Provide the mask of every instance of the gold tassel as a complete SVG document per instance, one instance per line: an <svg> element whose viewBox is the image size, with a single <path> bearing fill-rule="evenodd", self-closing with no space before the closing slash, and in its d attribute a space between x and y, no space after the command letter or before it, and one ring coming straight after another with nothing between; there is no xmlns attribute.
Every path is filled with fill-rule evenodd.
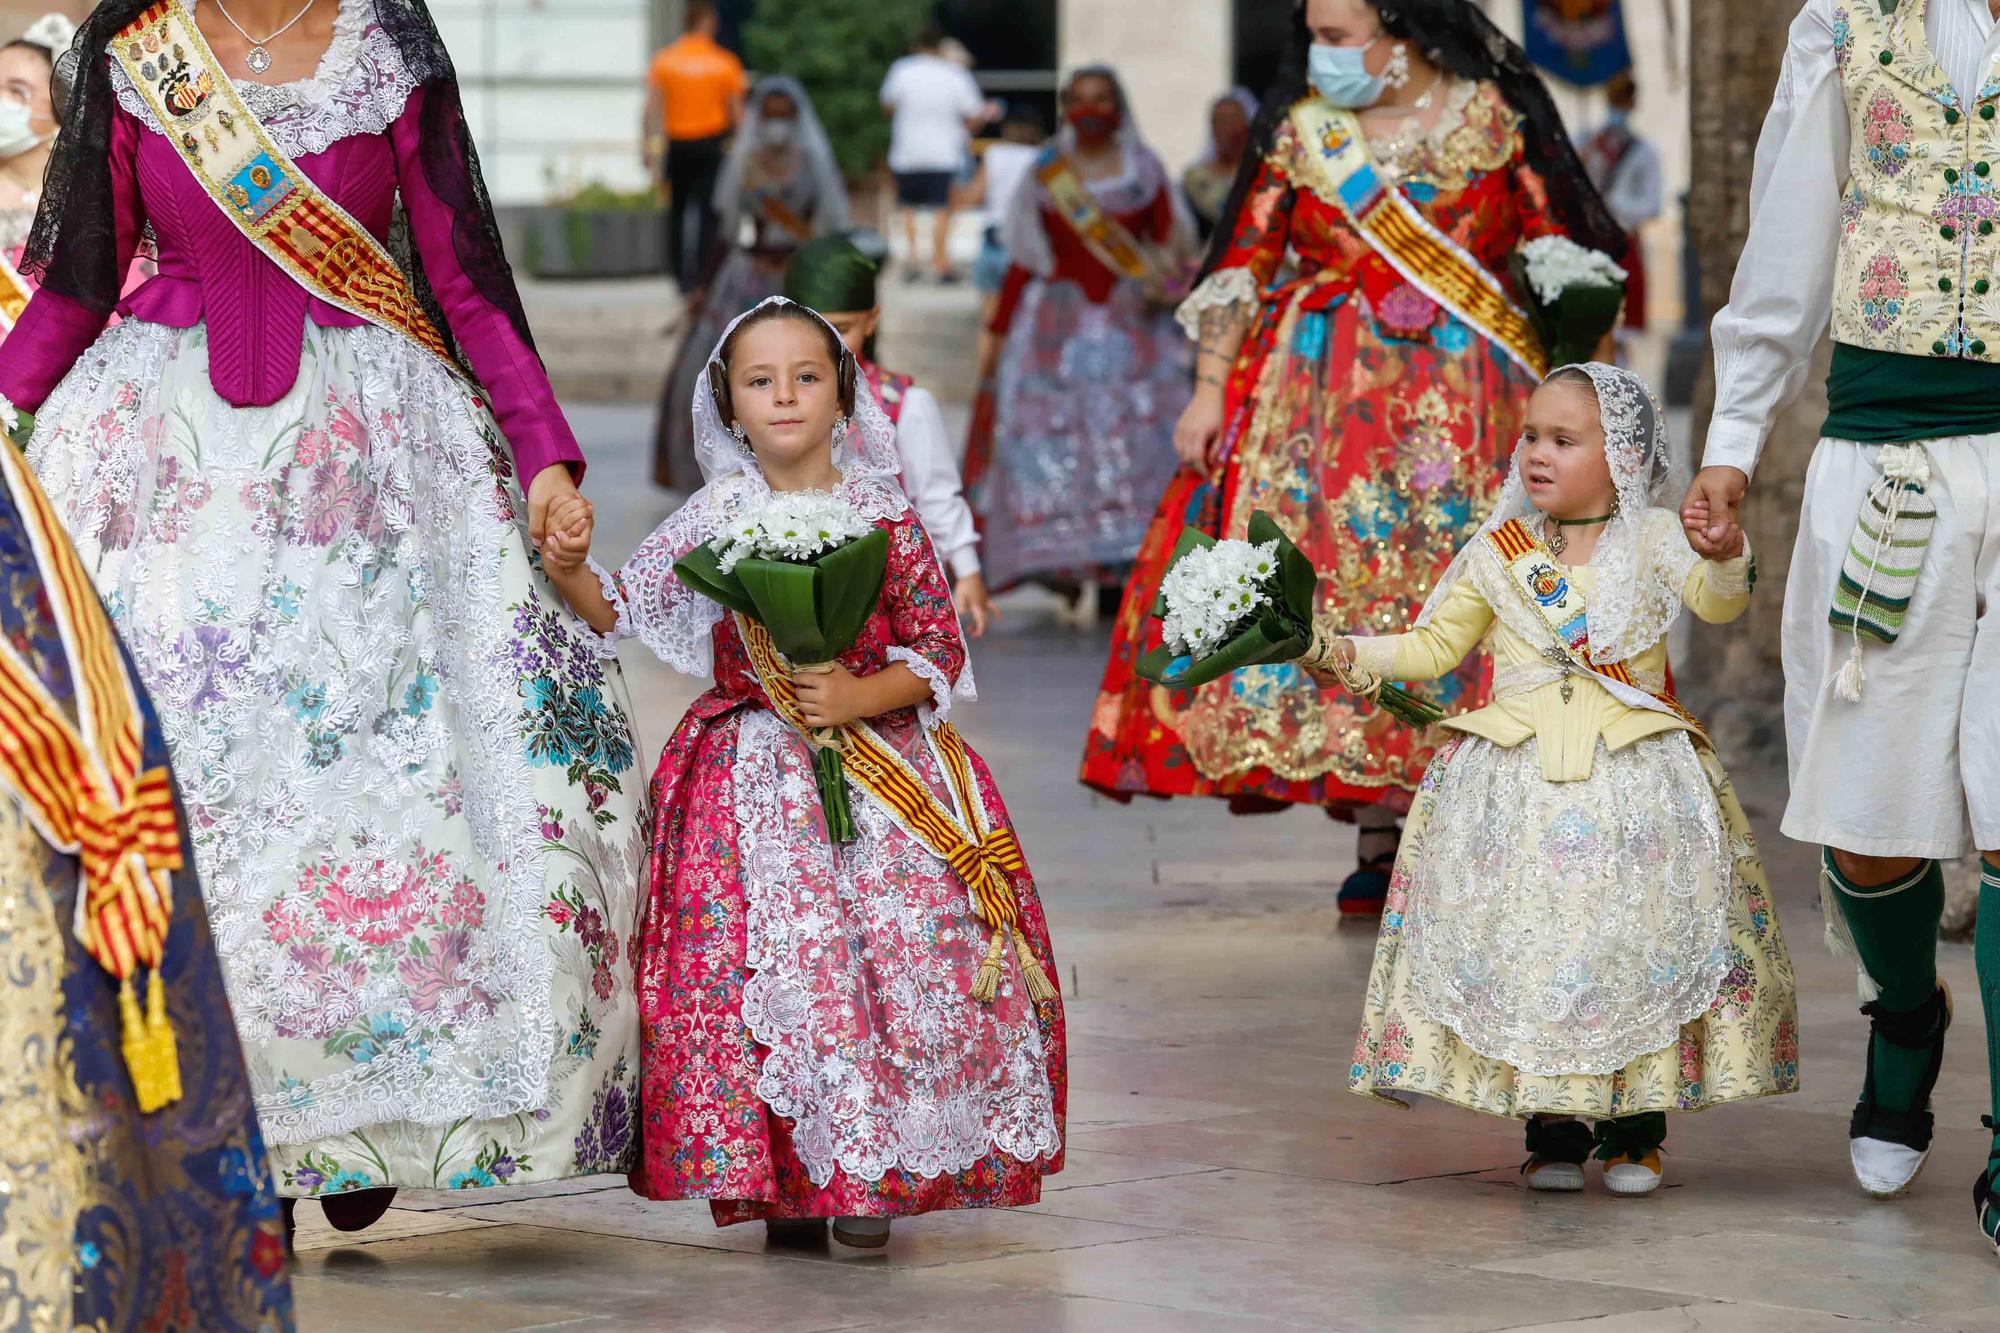
<svg viewBox="0 0 2000 1333"><path fill-rule="evenodd" d="M1058 991L1040 962L1034 955L1024 935L1016 937L1016 951L1026 990L1031 1001L1038 1004L1058 999Z"/></svg>
<svg viewBox="0 0 2000 1333"><path fill-rule="evenodd" d="M970 991L970 997L980 1003L991 1003L997 998L1002 970L1001 962L1007 935L1006 927L1002 927L994 933L986 956L979 967Z"/></svg>
<svg viewBox="0 0 2000 1333"><path fill-rule="evenodd" d="M176 1036L166 1015L164 985L157 966L150 977L146 1012L143 1017L129 977L121 984L120 1005L123 1027L123 1052L133 1083L139 1112L150 1113L179 1100L182 1095Z"/></svg>

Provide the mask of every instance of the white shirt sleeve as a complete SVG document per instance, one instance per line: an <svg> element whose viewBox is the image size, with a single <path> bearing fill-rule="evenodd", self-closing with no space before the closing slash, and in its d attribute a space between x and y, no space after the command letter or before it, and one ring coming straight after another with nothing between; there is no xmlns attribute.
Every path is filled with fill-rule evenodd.
<svg viewBox="0 0 2000 1333"><path fill-rule="evenodd" d="M955 580L981 571L977 532L937 399L927 390L913 386L906 392L896 435L904 487L949 574Z"/></svg>
<svg viewBox="0 0 2000 1333"><path fill-rule="evenodd" d="M1664 203L1663 165L1657 152L1648 142L1635 139L1611 180L1605 194L1605 202L1617 222L1628 231L1633 231L1662 214Z"/></svg>
<svg viewBox="0 0 2000 1333"><path fill-rule="evenodd" d="M1803 386L1813 349L1828 326L1832 308L1832 279L1840 234L1839 207L1846 183L1849 148L1848 113L1835 62L1831 0L1809 0L1791 27L1783 69L1755 153L1750 204L1750 232L1734 273L1729 303L1712 321L1717 395L1702 466L1730 466L1752 473L1774 418Z"/></svg>
<svg viewBox="0 0 2000 1333"><path fill-rule="evenodd" d="M887 71L878 94L878 101L885 106L894 107L899 100L901 87L907 68L903 60L898 59Z"/></svg>

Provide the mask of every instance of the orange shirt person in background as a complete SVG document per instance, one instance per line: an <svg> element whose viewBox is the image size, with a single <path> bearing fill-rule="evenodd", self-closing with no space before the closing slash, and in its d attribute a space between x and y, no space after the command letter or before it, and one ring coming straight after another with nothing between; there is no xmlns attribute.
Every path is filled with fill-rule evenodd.
<svg viewBox="0 0 2000 1333"><path fill-rule="evenodd" d="M684 293L692 290L715 243L716 218L711 202L728 137L740 120L749 83L741 60L717 42L718 12L712 0L689 0L684 36L656 53L650 65L643 131L648 172L660 172L669 196L667 219L668 269Z"/></svg>

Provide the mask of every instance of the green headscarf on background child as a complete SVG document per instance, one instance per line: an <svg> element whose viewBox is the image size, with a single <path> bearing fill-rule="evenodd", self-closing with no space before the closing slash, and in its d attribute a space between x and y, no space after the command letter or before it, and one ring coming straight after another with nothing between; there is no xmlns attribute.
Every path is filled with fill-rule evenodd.
<svg viewBox="0 0 2000 1333"><path fill-rule="evenodd" d="M817 238L801 247L789 261L784 272L783 295L788 299L826 315L838 313L856 314L877 309L880 263L866 254L846 235L834 234ZM864 358L873 363L875 357L875 337L871 334L864 349Z"/></svg>

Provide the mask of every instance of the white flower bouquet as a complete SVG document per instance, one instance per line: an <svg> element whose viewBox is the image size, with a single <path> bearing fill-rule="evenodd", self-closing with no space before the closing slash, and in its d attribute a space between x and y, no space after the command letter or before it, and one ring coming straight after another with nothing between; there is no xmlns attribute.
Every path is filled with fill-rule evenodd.
<svg viewBox="0 0 2000 1333"><path fill-rule="evenodd" d="M836 496L821 492L778 493L717 537L719 569L730 574L746 557L801 564L869 534L874 528L857 510Z"/></svg>
<svg viewBox="0 0 2000 1333"><path fill-rule="evenodd" d="M1196 529L1184 530L1152 611L1161 622L1161 644L1140 657L1136 675L1174 690L1198 687L1244 667L1294 661L1308 654L1312 641L1319 578L1314 567L1267 514L1256 510L1248 526L1248 540L1218 540ZM1374 682L1366 693L1385 713L1420 730L1443 715L1436 706L1389 682Z"/></svg>
<svg viewBox="0 0 2000 1333"><path fill-rule="evenodd" d="M1529 241L1520 248L1513 261L1515 282L1552 366L1591 360L1605 336L1615 328L1624 304L1628 273L1610 257L1557 234Z"/></svg>
<svg viewBox="0 0 2000 1333"><path fill-rule="evenodd" d="M1168 611L1162 622L1163 643L1177 653L1197 658L1210 656L1244 628L1273 600L1278 543L1272 540L1259 545L1232 539L1193 549L1169 570L1162 582L1161 593Z"/></svg>
<svg viewBox="0 0 2000 1333"><path fill-rule="evenodd" d="M857 639L876 608L886 572L889 534L833 494L778 493L675 564L675 574L690 588L766 627L778 652L799 672L826 671ZM855 835L839 749L832 736L814 736L816 776L831 838L838 843L851 842Z"/></svg>

